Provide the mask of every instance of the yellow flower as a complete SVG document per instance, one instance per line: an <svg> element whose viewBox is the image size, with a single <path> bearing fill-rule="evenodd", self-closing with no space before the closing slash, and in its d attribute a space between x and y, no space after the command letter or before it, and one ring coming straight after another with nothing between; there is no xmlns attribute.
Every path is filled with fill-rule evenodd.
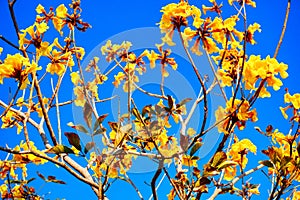
<svg viewBox="0 0 300 200"><path fill-rule="evenodd" d="M8 54L4 61L0 66L0 84L3 84L3 78L13 78L19 81L20 87L21 90L25 89L29 83L28 76L31 73L36 73L34 72L41 69L33 60L31 64L28 58L23 57L21 54L18 53L13 55Z"/></svg>
<svg viewBox="0 0 300 200"><path fill-rule="evenodd" d="M300 191L297 191L293 193L293 197L292 200L299 200L300 198Z"/></svg>
<svg viewBox="0 0 300 200"><path fill-rule="evenodd" d="M235 121L236 124L240 130L243 130L245 126L247 120L252 120L250 121L254 122L258 120L256 111L255 109L251 110L250 109L250 105L248 101L246 100L242 101L238 99L235 99L234 104L235 105L232 105L233 97L231 99L226 102L226 108L224 109L223 107L219 106L215 113L216 121L217 122L221 122L217 125L219 133L220 132L224 132L222 133L228 134L228 132L227 128L229 127L228 124L230 121L230 116L234 115L235 116L237 117L237 121Z"/></svg>
<svg viewBox="0 0 300 200"><path fill-rule="evenodd" d="M256 7L256 3L254 1L250 0L245 0L245 4L249 5L253 7ZM244 0L228 0L229 4L232 5L234 1L237 1L241 6L243 4Z"/></svg>
<svg viewBox="0 0 300 200"><path fill-rule="evenodd" d="M236 136L235 138L235 143L231 146L230 150L227 154L227 155L230 160L235 162L238 163L240 167L244 169L245 168L247 163L248 163L248 159L246 156L248 152L249 151L255 154L256 154L257 148L249 139L244 139L240 141L239 142ZM231 180L235 177L236 173L236 166L231 166L226 168L225 169L225 180Z"/></svg>
<svg viewBox="0 0 300 200"><path fill-rule="evenodd" d="M24 163L29 163L31 162L37 165L39 164L43 164L47 162L47 160L40 158L32 154L14 154L13 158L15 161L19 161L21 163L26 164ZM15 150L18 150L23 149L24 151L28 151L29 149L26 142L21 141L19 146L15 147ZM42 155L44 155L46 154L38 150L36 146L35 147L34 142L30 141L29 144L30 147L32 151L34 151ZM26 167L25 169L22 170L26 170Z"/></svg>
<svg viewBox="0 0 300 200"><path fill-rule="evenodd" d="M39 14L46 12L44 8L40 3L36 8L36 12Z"/></svg>
<svg viewBox="0 0 300 200"><path fill-rule="evenodd" d="M196 131L192 128L188 128L187 133L190 137L194 136L196 133Z"/></svg>
<svg viewBox="0 0 300 200"><path fill-rule="evenodd" d="M159 27L162 33L165 33L165 36L162 38L163 42L164 42L171 46L176 44L172 41L173 33L174 35L174 30L178 30L179 31L181 26L187 26L188 24L187 18L192 16L194 20L193 24L195 27L195 25L199 26L201 22L200 15L201 17L201 13L200 9L192 5L190 5L185 1L180 1L178 4L174 3L169 4L163 7L161 11L163 14L159 23Z"/></svg>
<svg viewBox="0 0 300 200"><path fill-rule="evenodd" d="M42 22L40 23L35 23L35 24L37 31L38 34L42 34L46 32L49 28L47 24L48 23Z"/></svg>
<svg viewBox="0 0 300 200"><path fill-rule="evenodd" d="M128 53L129 49L132 45L130 42L126 41L122 42L122 44L111 44L113 43L109 40L108 40L105 45L101 47L102 56L103 55L107 55L106 58L107 61L110 62L115 59L116 56L122 57L121 56L124 54Z"/></svg>
<svg viewBox="0 0 300 200"><path fill-rule="evenodd" d="M76 106L81 106L82 108L85 104L86 100L85 101L85 96L83 91L83 87L81 86L77 86L73 89L74 95L75 93L76 99L74 101Z"/></svg>
<svg viewBox="0 0 300 200"><path fill-rule="evenodd" d="M67 14L67 9L64 4L60 4L56 9L56 16L60 18L66 18Z"/></svg>
<svg viewBox="0 0 300 200"><path fill-rule="evenodd" d="M246 39L246 41L252 44L252 45L256 43L256 42L253 38L254 32L259 31L257 32L261 32L260 25L257 23L253 23L255 24L251 24L248 28L246 36L247 36Z"/></svg>
<svg viewBox="0 0 300 200"><path fill-rule="evenodd" d="M74 85L79 85L77 84L82 83L79 73L80 72L73 72L69 75L71 76L71 80Z"/></svg>
<svg viewBox="0 0 300 200"><path fill-rule="evenodd" d="M224 180L230 181L231 180L235 177L237 170L236 166L228 166L230 167L226 167L224 171Z"/></svg>
<svg viewBox="0 0 300 200"><path fill-rule="evenodd" d="M282 81L277 77L276 77L279 73L281 77L281 78L285 78L289 75L286 71L288 67L285 63L280 63L274 58L269 57L271 56L267 56L266 59L261 59L261 57L259 56L251 55L250 57L245 64L243 74L243 80L245 83L245 88L248 90L256 90L256 82L260 79L265 80L267 84L265 85L270 86L272 86L274 90L279 90L282 85ZM260 94L260 97L266 96L270 96L269 95L264 87L263 89L264 93Z"/></svg>
<svg viewBox="0 0 300 200"><path fill-rule="evenodd" d="M17 122L21 120L19 116L13 112L9 110L6 114L6 115L1 118L2 124L1 128L3 129L6 128L10 128L14 126L16 126L17 130L17 134L21 134L20 133L23 128L23 126L22 126Z"/></svg>
<svg viewBox="0 0 300 200"><path fill-rule="evenodd" d="M228 130L227 132L226 127L227 127L229 122L229 118L226 118L227 116L225 112L225 109L221 106L219 106L217 110L216 109L215 114L216 122L221 122L217 124L218 131L219 133L223 132L224 134L228 134ZM220 121L223 120L222 122Z"/></svg>
<svg viewBox="0 0 300 200"><path fill-rule="evenodd" d="M214 5L210 7L208 7L204 5L202 5L202 9L204 14L206 15L207 10L208 11L215 12L220 15L222 11L221 12L221 7L223 6L222 2L220 5L217 4L215 0L208 0Z"/></svg>
<svg viewBox="0 0 300 200"><path fill-rule="evenodd" d="M284 96L284 102L287 103L291 103L295 109L299 109L300 107L300 93L297 93L293 95L291 95L287 92Z"/></svg>
<svg viewBox="0 0 300 200"><path fill-rule="evenodd" d="M46 70L46 71L51 73L52 74L56 73L56 74L60 76L61 75L65 72L67 66L72 67L70 66L74 66L74 62L70 51L65 53L58 51L55 48L51 53L53 54L48 54L48 56L51 60L51 63L48 64Z"/></svg>
<svg viewBox="0 0 300 200"><path fill-rule="evenodd" d="M150 54L149 51L146 51L145 54L149 60L150 62L150 67L153 68L155 67L155 62L158 60L162 61L160 62L162 67L161 70L162 75L165 77L166 77L170 74L165 69L167 65L170 65L174 71L175 70L176 70L178 65L177 64L174 58L170 58L171 50L169 49L164 50L162 49L162 45L156 45L160 54L158 54L153 51L152 50Z"/></svg>
<svg viewBox="0 0 300 200"><path fill-rule="evenodd" d="M99 101L98 92L98 87L95 81L95 80L92 81L87 83L87 87L88 91L90 91L92 95L92 97L95 97L97 101L98 99Z"/></svg>
<svg viewBox="0 0 300 200"><path fill-rule="evenodd" d="M57 17L53 17L52 20L54 27L60 34L61 35L63 34L62 29L64 27L65 23L65 21Z"/></svg>
<svg viewBox="0 0 300 200"><path fill-rule="evenodd" d="M118 74L116 75L114 75L115 81L113 83L114 86L117 87L121 84L121 80L122 82L126 77L126 75L122 72L118 72Z"/></svg>
<svg viewBox="0 0 300 200"><path fill-rule="evenodd" d="M191 166L195 167L199 166L197 164L197 159L191 159L193 158L188 155L183 155L182 158L182 164L186 166L191 167Z"/></svg>

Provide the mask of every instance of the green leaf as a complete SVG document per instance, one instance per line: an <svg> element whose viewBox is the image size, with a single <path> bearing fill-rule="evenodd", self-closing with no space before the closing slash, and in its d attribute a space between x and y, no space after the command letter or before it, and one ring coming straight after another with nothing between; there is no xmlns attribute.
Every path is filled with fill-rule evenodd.
<svg viewBox="0 0 300 200"><path fill-rule="evenodd" d="M86 123L89 128L91 129L92 123L92 107L86 102L83 108L83 115L85 116L83 116Z"/></svg>
<svg viewBox="0 0 300 200"><path fill-rule="evenodd" d="M173 105L173 100L171 96L169 95L167 95L168 99L168 106L170 110L172 109L174 104Z"/></svg>
<svg viewBox="0 0 300 200"><path fill-rule="evenodd" d="M95 131L100 125L101 124L102 124L104 120L108 115L109 114L104 114L100 116L99 116L97 120L95 122L93 127L93 131Z"/></svg>
<svg viewBox="0 0 300 200"><path fill-rule="evenodd" d="M184 99L180 102L177 104L177 108L178 108L184 105L193 99L191 98L186 98Z"/></svg>
<svg viewBox="0 0 300 200"><path fill-rule="evenodd" d="M212 165L211 163L212 167L216 167L220 165L220 164L226 160L227 160L227 156L225 152L222 151L218 152L217 152L214 157L213 160Z"/></svg>
<svg viewBox="0 0 300 200"><path fill-rule="evenodd" d="M264 161L259 161L259 163L267 167L273 168L273 165L271 161L267 160L262 160Z"/></svg>
<svg viewBox="0 0 300 200"><path fill-rule="evenodd" d="M79 124L75 125L71 122L70 121L67 125L74 129L84 133L88 134L88 131L83 125Z"/></svg>
<svg viewBox="0 0 300 200"><path fill-rule="evenodd" d="M79 136L75 133L71 132L65 132L64 134L68 139L70 145L74 146L77 150L81 151L81 149L82 149L80 144L80 140Z"/></svg>
<svg viewBox="0 0 300 200"><path fill-rule="evenodd" d="M233 161L228 161L230 160L226 161L225 161L219 164L217 167L218 170L221 170L227 167L237 165L237 163Z"/></svg>
<svg viewBox="0 0 300 200"><path fill-rule="evenodd" d="M63 145L59 145L61 144L57 145L47 150L46 153L51 153L58 154L65 153L74 154L74 151L68 147Z"/></svg>
<svg viewBox="0 0 300 200"><path fill-rule="evenodd" d="M192 156L197 152L202 145L202 143L200 142L196 142L193 146L191 150L189 155Z"/></svg>
<svg viewBox="0 0 300 200"><path fill-rule="evenodd" d="M95 146L95 143L93 142L89 142L85 145L84 152L86 155L89 151L90 150Z"/></svg>

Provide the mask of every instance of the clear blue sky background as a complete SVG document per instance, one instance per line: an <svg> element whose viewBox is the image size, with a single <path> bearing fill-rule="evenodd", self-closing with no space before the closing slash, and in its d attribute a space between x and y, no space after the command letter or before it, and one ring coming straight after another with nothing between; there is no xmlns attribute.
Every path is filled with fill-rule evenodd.
<svg viewBox="0 0 300 200"><path fill-rule="evenodd" d="M161 15L160 11L161 7L173 1L139 1L135 0L127 1L116 0L112 1L82 1L82 16L83 20L88 22L92 25L92 29L88 29L86 33L77 33L76 37L78 46L83 46L87 54L93 50L100 43L114 35L127 30L144 27L153 27L160 19ZM259 121L255 126L259 125L263 129L270 124L284 132L288 131L289 125L280 114L279 107L283 105L283 100L284 88L288 87L291 94L296 92L300 92L299 81L299 76L300 70L299 66L300 60L299 51L300 41L298 37L300 29L299 11L300 7L299 1L292 1L292 7L285 37L277 58L280 61L287 63L289 67L288 71L289 75L288 79L283 81L284 85L277 93L272 92L272 99L260 99L256 104L259 115ZM274 0L276 1L258 1L256 9L249 7L247 11L248 19L248 23L258 22L261 26L262 32L255 35L257 45L249 47L248 54L252 53L264 57L268 55L273 56L280 34L285 13L286 1ZM38 170L46 175L54 175L59 179L66 181L68 185L57 185L49 183L39 189L39 193L50 199L60 198L73 199L95 199L93 192L86 185L79 182L62 170L58 170L55 166L47 165L39 170L33 166L30 170L35 178L38 176L34 172ZM15 5L16 15L20 29L25 28L32 24L35 18L35 9L39 2L47 9L51 6L56 7L61 3L67 4L71 1L23 1L19 0ZM9 14L7 2L2 0L0 2L0 34L17 45L17 40ZM118 181L109 189L108 196L111 200L118 199L138 199L132 188L127 184ZM248 123L245 131L240 133L239 138L248 137L257 145L261 148L268 146L268 140L254 131L252 123ZM145 199L148 199L150 192L150 187L143 183L147 180L150 182L153 173L145 173L141 174L128 174L136 181L142 192ZM0 129L0 145L8 144L12 146L19 142L15 142L23 136L15 136L15 130L4 130ZM12 81L4 81L10 85L0 85L0 90L1 98L7 101L8 87L15 83ZM5 48L0 58L3 60L5 55L9 53L13 55L16 51L0 40L0 46ZM265 183L267 180L262 173L258 172L253 178L253 182L260 183ZM207 1L189 0L190 4L194 4L200 7L202 3L209 5ZM256 199L265 199L267 194L267 188L261 187L261 198L253 198ZM158 192L169 193L166 189L168 185L166 180ZM62 120L66 122L72 121L72 116L64 116ZM227 1L223 1L226 8L224 15L233 10L228 10ZM43 182L39 179L35 183L38 189ZM72 93L68 92L66 99L71 98ZM4 159L5 154L0 153L0 159ZM250 161L251 166L255 166L255 161ZM66 86L65 90L71 90L70 86ZM257 158L261 160L265 158L263 155ZM223 198L221 196L217 199L227 199L229 196ZM12 93L15 89L12 85ZM159 41L153 41L154 44ZM51 194L47 194L50 190ZM161 199L165 199L163 195Z"/></svg>

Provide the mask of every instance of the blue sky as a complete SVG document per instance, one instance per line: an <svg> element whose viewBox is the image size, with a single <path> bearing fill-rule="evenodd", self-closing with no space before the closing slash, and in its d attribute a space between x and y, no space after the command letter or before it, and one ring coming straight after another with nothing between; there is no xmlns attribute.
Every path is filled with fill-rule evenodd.
<svg viewBox="0 0 300 200"><path fill-rule="evenodd" d="M95 52L95 48L109 38L127 37L127 34L123 31L133 30L137 37L144 37L145 39L154 40L153 44L160 42L157 37L150 35L147 31L143 34L144 27L155 27L160 20L161 15L160 11L161 7L173 1L138 1L134 0L128 1L115 0L113 1L82 1L82 16L83 20L91 24L92 28L83 33L76 33L77 46L83 46L86 52L86 56ZM297 37L300 30L300 26L299 15L300 5L299 1L293 1L288 24L284 40L278 55L276 59L289 65L288 71L289 75L288 79L283 80L284 86L276 93L272 91L272 99L260 99L256 104L259 115L259 122L254 126L260 126L263 130L269 123L283 132L288 130L289 125L280 114L279 107L283 105L283 100L284 88L288 87L291 94L295 93L300 91L299 85L300 61L299 51L300 41ZM248 54L262 55L262 57L269 55L273 56L280 34L285 13L286 1L282 1L276 0L271 3L268 1L258 1L256 9L249 7L247 11L248 19L248 24L255 22L261 24L262 32L255 35L256 45L252 46L248 45ZM37 177L35 172L38 170L47 175L55 175L58 179L62 179L66 181L68 185L63 185L47 184L40 189L40 194L45 194L45 198L53 199L56 197L70 199L95 199L94 195L90 189L85 185L80 183L61 169L57 170L55 166L48 165L41 168L32 167L29 171L32 171L34 177ZM38 1L19 1L15 5L15 9L16 15L20 29L25 28L32 24L35 18L35 9L39 2L47 9L51 6L56 7L61 3L69 4L71 1L66 1L54 2L42 0ZM9 15L8 7L6 1L0 1L0 34L17 45L17 39ZM117 181L110 189L108 196L112 199L138 199L132 188L127 184ZM240 138L248 137L253 140L254 144L262 148L268 146L268 140L254 131L253 126L249 121L246 130L240 133ZM135 173L129 174L137 183L146 200L150 193L150 187L145 184L144 181L150 182L153 173L150 172L146 173ZM19 143L17 142L22 136L15 136L15 130L4 130L0 129L0 145L8 144L12 146ZM7 101L7 97L9 93L9 86L14 92L14 81L5 80L6 85L0 85L1 99ZM5 55L9 53L13 55L16 51L0 40L0 45L4 50L0 58L3 60ZM61 98L72 98L71 86L69 85L62 89L62 91L70 91L61 96ZM264 183L266 179L261 172L254 176L252 180ZM63 128L67 129L66 123L73 120L72 116L68 115L64 115L62 119L64 124ZM226 0L223 2L225 6L224 15L232 14L233 8L228 8ZM164 181L159 192L168 193L165 189L168 185L168 181ZM202 1L190 0L189 3L201 7ZM266 188L261 188L262 198L267 197ZM36 181L37 189L42 182L39 179ZM190 76L188 72L183 70L181 73L186 76ZM256 160L250 160L250 164L255 165ZM0 159L4 159L5 155L0 153ZM135 40L138 39L128 35L129 39ZM141 31L136 31L137 28L142 28ZM265 159L261 156L255 159ZM107 113L111 107L107 106ZM221 196L217 199L226 199ZM206 6L210 3L205 1ZM191 78L191 85L193 82L193 78ZM50 190L51 194L46 194ZM184 64L184 60L180 63ZM161 199L165 199L163 195Z"/></svg>

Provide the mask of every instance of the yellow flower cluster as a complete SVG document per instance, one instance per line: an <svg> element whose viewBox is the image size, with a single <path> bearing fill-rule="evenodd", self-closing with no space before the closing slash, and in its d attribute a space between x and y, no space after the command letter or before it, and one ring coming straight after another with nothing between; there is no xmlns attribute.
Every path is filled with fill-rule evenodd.
<svg viewBox="0 0 300 200"><path fill-rule="evenodd" d="M193 20L193 25L197 27L199 27L202 22L200 9L192 5L189 5L188 2L184 1L180 1L179 3L173 3L169 4L162 8L161 12L163 13L162 17L159 23L158 23L162 33L165 33L165 35L162 39L163 42L166 43L171 46L176 44L172 41L174 30L180 30L181 25L182 26L187 26L188 24L187 18L192 16Z"/></svg>
<svg viewBox="0 0 300 200"><path fill-rule="evenodd" d="M251 55L245 64L243 74L243 80L245 83L245 89L250 90L257 90L257 81L261 79L263 82L262 83L266 82L266 86L273 87L274 90L278 91L283 84L282 81L278 78L278 74L280 74L281 78L287 78L289 74L285 71L289 68L288 67L287 65L283 63L279 63L275 58L272 58L269 56L262 60L260 56ZM260 89L260 91L259 96L263 98L264 97L270 97L271 95L267 90L265 84L263 84Z"/></svg>
<svg viewBox="0 0 300 200"><path fill-rule="evenodd" d="M287 116L286 112L288 109L292 109L293 111L293 115L290 120L293 120L297 122L300 122L300 115L299 111L300 107L300 95L299 93L293 94L295 95L290 95L290 94L287 90L287 92L284 96L284 102L290 104L285 107L280 107L281 112L285 119L289 118L288 117L288 114Z"/></svg>
<svg viewBox="0 0 300 200"><path fill-rule="evenodd" d="M235 99L233 104L233 98L230 99L230 100L226 102L226 109L221 106L217 109L215 113L216 121L218 122L222 122L218 124L218 130L220 133L222 132L226 134L229 134L228 130L236 125L237 125L240 130L244 129L247 120L252 120L250 121L254 122L258 120L257 115L257 113L255 109L250 110L251 108L249 103L247 100L243 100ZM233 129L229 130L232 131Z"/></svg>
<svg viewBox="0 0 300 200"><path fill-rule="evenodd" d="M257 148L249 139L243 139L239 141L237 137L235 137L234 140L235 141L232 145L229 152L227 154L229 160L235 162L243 169L245 168L248 162L248 158L246 156L248 152L249 151L255 154L256 154ZM227 180L231 180L235 177L237 169L236 170L236 165L234 166L230 166L226 168L225 169L224 179Z"/></svg>
<svg viewBox="0 0 300 200"><path fill-rule="evenodd" d="M8 54L4 61L0 66L0 84L3 84L3 78L13 78L17 80L15 81L18 81L20 85L19 86L21 90L25 89L29 83L28 76L29 74L34 73L38 70L42 69L33 61L30 63L29 59L25 57L18 53L17 53L13 55Z"/></svg>

